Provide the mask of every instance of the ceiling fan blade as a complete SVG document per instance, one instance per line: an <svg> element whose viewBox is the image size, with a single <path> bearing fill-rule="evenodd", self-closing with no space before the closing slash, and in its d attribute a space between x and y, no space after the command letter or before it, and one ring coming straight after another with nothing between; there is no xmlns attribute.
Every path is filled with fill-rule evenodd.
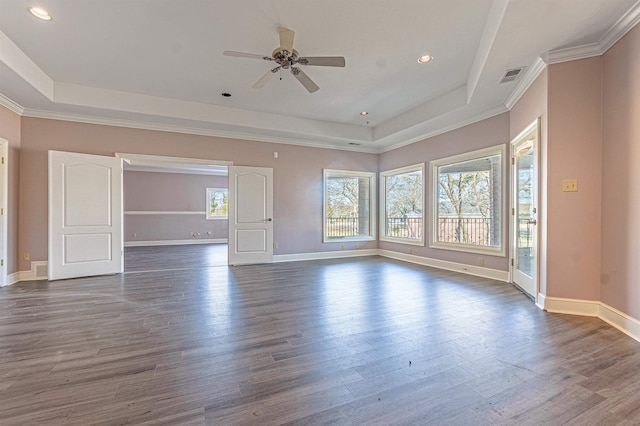
<svg viewBox="0 0 640 426"><path fill-rule="evenodd" d="M269 70L257 81L252 86L252 88L259 89L263 87L274 77L276 73L280 70L281 66L279 66Z"/></svg>
<svg viewBox="0 0 640 426"><path fill-rule="evenodd" d="M238 57L256 59L268 60L269 61L274 60L271 57L263 55L247 53L242 52L230 51L223 51L223 55L227 56Z"/></svg>
<svg viewBox="0 0 640 426"><path fill-rule="evenodd" d="M308 92L313 93L319 90L319 86L315 85L317 84L311 80L307 74L303 72L300 68L292 67L291 72L294 76L308 91Z"/></svg>
<svg viewBox="0 0 640 426"><path fill-rule="evenodd" d="M345 67L345 57L301 57L298 62L302 65L323 66L341 67Z"/></svg>
<svg viewBox="0 0 640 426"><path fill-rule="evenodd" d="M285 50L290 53L294 52L293 51L294 31L286 28L280 28L279 31L280 45L280 49Z"/></svg>

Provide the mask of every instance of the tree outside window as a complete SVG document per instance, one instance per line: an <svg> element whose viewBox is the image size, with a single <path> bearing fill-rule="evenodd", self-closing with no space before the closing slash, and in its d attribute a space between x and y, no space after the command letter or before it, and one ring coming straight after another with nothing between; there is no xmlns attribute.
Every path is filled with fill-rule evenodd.
<svg viewBox="0 0 640 426"><path fill-rule="evenodd" d="M381 207L383 214L381 221L382 239L394 241L398 240L416 244L423 244L424 239L423 224L423 195L424 191L423 178L424 165L420 164L392 170L381 173L382 196Z"/></svg>
<svg viewBox="0 0 640 426"><path fill-rule="evenodd" d="M207 188L207 198L206 219L228 219L228 188Z"/></svg>
<svg viewBox="0 0 640 426"><path fill-rule="evenodd" d="M373 223L375 196L375 173L349 171L333 170L325 169L324 174L324 241L333 241L340 239L373 239L375 235Z"/></svg>

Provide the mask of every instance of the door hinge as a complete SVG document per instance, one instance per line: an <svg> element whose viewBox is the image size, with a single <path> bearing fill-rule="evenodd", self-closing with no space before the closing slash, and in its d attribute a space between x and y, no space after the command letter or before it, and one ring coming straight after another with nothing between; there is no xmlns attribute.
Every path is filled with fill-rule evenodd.
<svg viewBox="0 0 640 426"><path fill-rule="evenodd" d="M516 208L512 207L512 215L515 215L515 209Z"/></svg>
<svg viewBox="0 0 640 426"><path fill-rule="evenodd" d="M5 157L1 157L1 164L5 164Z"/></svg>
<svg viewBox="0 0 640 426"><path fill-rule="evenodd" d="M2 258L0 261L0 267L3 267L4 265L4 261Z"/></svg>
<svg viewBox="0 0 640 426"><path fill-rule="evenodd" d="M515 157L512 157L511 160L511 164L514 165L515 165Z"/></svg>
<svg viewBox="0 0 640 426"><path fill-rule="evenodd" d="M4 215L4 208L0 208L0 215Z"/></svg>
<svg viewBox="0 0 640 426"><path fill-rule="evenodd" d="M512 257L511 261L511 265L514 266L515 266L514 260Z"/></svg>

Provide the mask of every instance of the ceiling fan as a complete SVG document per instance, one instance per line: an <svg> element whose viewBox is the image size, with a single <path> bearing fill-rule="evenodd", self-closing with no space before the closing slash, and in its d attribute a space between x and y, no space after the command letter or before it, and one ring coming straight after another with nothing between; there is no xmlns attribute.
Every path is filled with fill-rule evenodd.
<svg viewBox="0 0 640 426"><path fill-rule="evenodd" d="M294 31L284 28L280 28L279 32L280 46L274 50L271 56L231 51L224 51L222 55L264 60L275 62L277 66L267 71L252 87L257 89L261 88L274 77L277 72L289 69L294 76L305 88L308 92L313 93L319 90L319 86L305 73L299 67L299 65L345 67L345 57L301 57L295 49L293 49Z"/></svg>

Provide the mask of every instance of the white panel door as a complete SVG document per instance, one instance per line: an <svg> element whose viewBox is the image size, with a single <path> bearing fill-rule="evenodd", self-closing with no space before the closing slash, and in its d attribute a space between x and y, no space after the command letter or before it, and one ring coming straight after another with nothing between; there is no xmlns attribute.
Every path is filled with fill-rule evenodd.
<svg viewBox="0 0 640 426"><path fill-rule="evenodd" d="M110 274L123 272L123 251L122 160L118 158L56 151L49 151L49 241L48 272L50 280L87 276Z"/></svg>
<svg viewBox="0 0 640 426"><path fill-rule="evenodd" d="M537 224L538 200L538 127L537 122L530 126L518 137L512 142L512 234L512 278L513 282L536 300L538 291L538 228Z"/></svg>
<svg viewBox="0 0 640 426"><path fill-rule="evenodd" d="M264 263L272 263L273 255L273 172L271 168L264 168L237 166L229 166L229 173L229 265Z"/></svg>

